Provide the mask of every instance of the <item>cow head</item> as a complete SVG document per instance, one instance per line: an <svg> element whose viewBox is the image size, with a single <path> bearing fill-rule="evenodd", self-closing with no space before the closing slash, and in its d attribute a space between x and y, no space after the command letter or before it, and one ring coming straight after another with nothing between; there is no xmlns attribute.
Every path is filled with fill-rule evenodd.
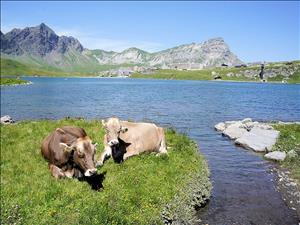
<svg viewBox="0 0 300 225"><path fill-rule="evenodd" d="M108 119L107 120L107 121L102 120L102 124L106 131L107 142L109 146L119 145L119 140L120 133L125 133L128 129L125 127L121 125L120 121L117 117L113 117Z"/></svg>
<svg viewBox="0 0 300 225"><path fill-rule="evenodd" d="M70 153L73 152L73 160L76 165L81 169L86 177L96 174L96 169L94 163L94 157L97 143L93 144L90 138L86 136L87 137L79 138L75 139L71 144L61 143L59 144L65 149L63 150Z"/></svg>

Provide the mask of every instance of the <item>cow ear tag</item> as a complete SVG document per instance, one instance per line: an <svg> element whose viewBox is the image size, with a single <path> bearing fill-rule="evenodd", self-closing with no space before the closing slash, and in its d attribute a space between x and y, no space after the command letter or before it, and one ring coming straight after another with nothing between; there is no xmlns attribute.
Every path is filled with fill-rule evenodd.
<svg viewBox="0 0 300 225"><path fill-rule="evenodd" d="M128 131L128 128L126 127L122 127L121 130L122 133L124 133Z"/></svg>

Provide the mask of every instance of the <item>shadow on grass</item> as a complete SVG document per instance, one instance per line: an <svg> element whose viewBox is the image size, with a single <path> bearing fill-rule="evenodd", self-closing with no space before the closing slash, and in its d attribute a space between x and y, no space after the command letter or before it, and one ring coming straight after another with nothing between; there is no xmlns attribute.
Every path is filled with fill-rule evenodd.
<svg viewBox="0 0 300 225"><path fill-rule="evenodd" d="M97 174L95 175L90 177L86 177L78 178L79 181L86 182L90 185L92 190L99 191L101 191L103 188L103 182L105 178L106 174L106 172L103 173L99 174Z"/></svg>

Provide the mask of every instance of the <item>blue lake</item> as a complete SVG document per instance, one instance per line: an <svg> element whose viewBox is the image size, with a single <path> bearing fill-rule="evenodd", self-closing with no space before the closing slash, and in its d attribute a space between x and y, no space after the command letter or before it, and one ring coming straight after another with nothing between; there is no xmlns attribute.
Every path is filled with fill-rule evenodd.
<svg viewBox="0 0 300 225"><path fill-rule="evenodd" d="M1 87L1 115L9 114L15 120L34 119L56 119L68 116L75 117L83 117L88 119L109 117L115 115L125 120L130 119L137 121L151 121L166 127L171 126L182 132L186 133L198 142L202 153L206 156L209 163L213 185L213 195L208 207L199 214L205 224L264 224L297 224L298 219L294 211L288 209L275 187L274 175L268 172L271 164L252 152L244 150L235 146L226 138L214 131L214 125L219 122L229 120L236 120L250 117L259 121L300 121L300 85L271 84L261 83L242 83L195 81L183 81L103 78L24 78L33 82L33 84L15 87Z"/></svg>

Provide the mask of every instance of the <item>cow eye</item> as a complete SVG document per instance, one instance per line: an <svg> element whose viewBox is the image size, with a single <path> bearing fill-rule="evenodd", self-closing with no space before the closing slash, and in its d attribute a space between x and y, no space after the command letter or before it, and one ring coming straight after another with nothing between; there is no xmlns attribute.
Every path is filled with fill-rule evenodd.
<svg viewBox="0 0 300 225"><path fill-rule="evenodd" d="M83 158L85 154L82 152L78 151L78 156L81 158Z"/></svg>

